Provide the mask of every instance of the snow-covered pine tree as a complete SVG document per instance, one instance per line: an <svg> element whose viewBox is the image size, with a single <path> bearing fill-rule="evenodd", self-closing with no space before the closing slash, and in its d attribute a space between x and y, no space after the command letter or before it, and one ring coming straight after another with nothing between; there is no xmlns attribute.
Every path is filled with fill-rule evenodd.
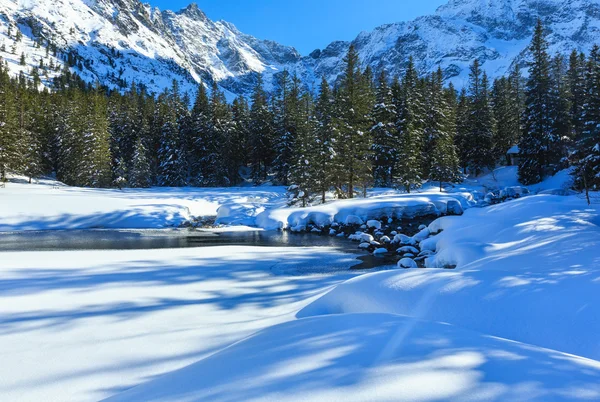
<svg viewBox="0 0 600 402"><path fill-rule="evenodd" d="M148 152L146 147L142 138L138 138L135 146L131 170L129 173L129 186L136 188L147 188L151 186L152 182L150 164L147 155Z"/></svg>
<svg viewBox="0 0 600 402"><path fill-rule="evenodd" d="M396 106L397 112L398 150L393 180L395 184L401 186L408 192L415 188L419 188L422 184L423 177L422 172L422 159L424 111L423 100L418 75L411 56L401 85L401 93Z"/></svg>
<svg viewBox="0 0 600 402"><path fill-rule="evenodd" d="M572 146L571 136L573 131L572 127L570 98L569 87L566 73L567 69L567 65L563 56L559 54L552 58L550 71L551 75L551 99L550 116L552 123L552 128L548 163L552 168L555 171L567 166L566 160L568 155L568 151Z"/></svg>
<svg viewBox="0 0 600 402"><path fill-rule="evenodd" d="M22 157L21 150L19 147L18 126L15 95L12 87L7 69L0 63L0 181L6 180L7 170L17 168L21 165Z"/></svg>
<svg viewBox="0 0 600 402"><path fill-rule="evenodd" d="M393 100L392 90L389 84L386 72L383 69L378 78L376 93L376 100L373 112L374 125L371 130L373 141L372 152L373 150L373 174L376 186L392 186L393 169L396 163L397 149L397 136L395 123L396 113L396 109Z"/></svg>
<svg viewBox="0 0 600 402"><path fill-rule="evenodd" d="M429 180L438 181L440 186L440 191L443 191L443 182L457 182L460 178L460 173L458 159L454 142L454 138L456 130L454 110L448 100L448 95L445 93L443 85L443 74L440 67L437 71L429 76L427 82L426 109L427 111L424 124L424 134L428 140L428 151L426 160L428 176Z"/></svg>
<svg viewBox="0 0 600 402"><path fill-rule="evenodd" d="M325 77L322 77L319 94L316 102L314 115L315 123L314 127L315 135L315 153L314 157L315 173L315 188L320 194L322 203L326 202L326 193L335 183L334 177L335 171L336 152L335 149L337 145L335 128L333 122L333 98L330 87Z"/></svg>
<svg viewBox="0 0 600 402"><path fill-rule="evenodd" d="M268 98L263 86L262 76L257 73L257 81L252 96L252 104L250 114L250 147L249 151L252 168L252 176L255 183L259 183L267 179L274 158L273 145L273 117L269 108Z"/></svg>
<svg viewBox="0 0 600 402"><path fill-rule="evenodd" d="M495 161L503 161L507 163L511 162L506 159L508 150L513 146L517 144L520 136L520 112L518 99L515 88L513 86L513 80L507 77L502 77L494 81L492 92L492 101L493 113L496 120L496 128L493 139L493 157Z"/></svg>
<svg viewBox="0 0 600 402"><path fill-rule="evenodd" d="M233 100L231 111L233 122L233 131L230 137L229 144L230 148L230 156L227 169L229 177L233 185L239 184L242 180L240 173L240 167L246 167L248 162L248 155L250 131L250 111L248 103L245 97L240 96Z"/></svg>
<svg viewBox="0 0 600 402"><path fill-rule="evenodd" d="M317 152L316 144L314 136L313 103L312 96L308 93L299 93L300 81L295 75L293 82L292 87L298 89L291 92L289 96L298 97L298 105L296 110L290 110L291 123L294 127L295 131L295 139L293 149L294 154L292 160L291 173L290 177L293 184L297 186L298 192L297 194L302 206L306 207L311 200L315 191L317 181L316 176L318 166L316 162Z"/></svg>
<svg viewBox="0 0 600 402"><path fill-rule="evenodd" d="M550 58L547 51L548 45L541 20L538 20L529 50L532 59L528 62L529 70L529 76L527 80L526 90L525 111L523 117L523 134L519 146L520 153L519 174L519 180L526 185L534 184L542 181L547 172L548 165L555 159L553 154L555 146L551 143L558 139L553 136L551 109L552 102L550 68Z"/></svg>
<svg viewBox="0 0 600 402"><path fill-rule="evenodd" d="M229 185L231 180L228 176L228 166L232 157L230 152L235 145L229 142L234 128L230 110L223 93L215 82L213 82L210 99L210 122L209 135L204 139L205 151L202 161L202 169L203 185L212 187Z"/></svg>
<svg viewBox="0 0 600 402"><path fill-rule="evenodd" d="M158 122L160 129L160 146L158 152L158 158L159 162L158 171L158 184L161 186L173 187L184 186L186 177L180 140L179 125L178 125L174 94L166 92L160 95L158 108L159 116Z"/></svg>
<svg viewBox="0 0 600 402"><path fill-rule="evenodd" d="M273 168L276 174L277 181L286 187L289 183L292 163L293 165L295 139L297 128L294 124L294 114L299 114L299 87L292 84L292 78L286 69L274 77L274 85L275 89L272 104L272 109L273 121L275 158L273 162Z"/></svg>
<svg viewBox="0 0 600 402"><path fill-rule="evenodd" d="M366 187L372 181L371 162L371 135L370 130L372 126L371 113L374 102L373 82L368 70L363 74L360 69L358 54L355 47L351 45L344 59L345 69L336 95L336 128L339 133L339 140L337 149L340 171L340 177L344 177L343 181L346 186L346 197L353 198L356 187L363 187L363 194L366 194Z"/></svg>
<svg viewBox="0 0 600 402"><path fill-rule="evenodd" d="M592 49L586 67L586 92L585 101L583 107L583 114L584 122L582 134L577 142L577 148L576 152L573 156L575 169L574 170L575 182L576 188L585 189L589 204L589 191L600 187L600 48L596 44Z"/></svg>
<svg viewBox="0 0 600 402"><path fill-rule="evenodd" d="M111 163L109 127L106 95L97 83L96 88L86 97L85 117L86 121L83 133L84 152L82 156L81 165L84 171L84 186L95 187L106 187L110 185L111 181Z"/></svg>
<svg viewBox="0 0 600 402"><path fill-rule="evenodd" d="M470 101L467 95L466 88L463 87L459 93L456 112L456 126L457 130L456 132L455 143L460 166L465 174L467 173L468 165L469 161L468 160L469 145L468 140L471 130L469 125L470 123Z"/></svg>
<svg viewBox="0 0 600 402"><path fill-rule="evenodd" d="M196 186L202 185L203 180L203 167L202 162L207 152L206 147L206 143L210 135L210 111L209 98L205 87L202 82L198 87L195 100L190 115L187 137L186 157L188 161L190 184Z"/></svg>
<svg viewBox="0 0 600 402"><path fill-rule="evenodd" d="M581 136L583 132L585 124L584 115L584 105L586 97L586 64L585 55L574 49L569 58L569 67L567 73L567 81L569 88L570 117L572 130L570 137L572 141L577 141Z"/></svg>

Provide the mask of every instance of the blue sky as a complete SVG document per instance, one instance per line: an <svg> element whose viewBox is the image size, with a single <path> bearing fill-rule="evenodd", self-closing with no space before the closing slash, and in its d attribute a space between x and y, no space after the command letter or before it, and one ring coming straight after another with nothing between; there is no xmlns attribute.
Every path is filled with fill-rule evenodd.
<svg viewBox="0 0 600 402"><path fill-rule="evenodd" d="M360 31L371 30L377 26L387 23L410 20L418 16L431 13L447 0L290 0L197 0L199 7L213 20L223 19L233 23L243 32L264 39L271 39L286 45L295 46L304 56L317 48L322 48L334 40L353 40ZM180 10L193 0L143 0L163 9Z"/></svg>

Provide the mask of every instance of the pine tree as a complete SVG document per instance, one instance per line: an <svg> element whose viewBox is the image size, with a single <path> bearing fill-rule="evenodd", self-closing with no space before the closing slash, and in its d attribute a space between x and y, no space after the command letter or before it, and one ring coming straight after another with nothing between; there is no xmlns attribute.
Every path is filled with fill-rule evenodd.
<svg viewBox="0 0 600 402"><path fill-rule="evenodd" d="M247 101L244 96L239 96L233 101L231 113L232 117L233 131L229 139L230 155L228 162L228 176L231 180L231 184L236 185L242 181L242 177L240 174L240 168L245 168L248 163L248 155L250 132L250 110Z"/></svg>
<svg viewBox="0 0 600 402"><path fill-rule="evenodd" d="M267 96L263 88L262 76L258 74L256 83L252 97L252 105L250 113L250 159L252 167L252 176L255 183L266 180L274 158L273 145L273 118L269 108Z"/></svg>
<svg viewBox="0 0 600 402"><path fill-rule="evenodd" d="M353 199L355 188L363 186L363 195L367 194L366 189L372 178L370 158L371 152L371 132L372 122L370 114L374 103L373 83L369 71L361 74L357 50L351 45L344 61L346 67L336 97L336 129L339 133L338 154L340 170L340 177L344 177L346 188L346 196Z"/></svg>
<svg viewBox="0 0 600 402"><path fill-rule="evenodd" d="M550 94L551 102L550 106L551 132L551 138L548 162L556 172L565 165L563 159L568 153L568 149L571 145L572 125L571 114L570 93L566 73L567 68L564 58L560 55L556 55L551 61L551 89Z"/></svg>
<svg viewBox="0 0 600 402"><path fill-rule="evenodd" d="M577 150L573 156L575 168L573 173L575 177L575 186L580 189L585 189L589 204L589 190L597 188L600 184L600 48L596 45L591 50L586 69L586 92L585 101L583 107L583 120L584 122L582 132L577 142Z"/></svg>
<svg viewBox="0 0 600 402"><path fill-rule="evenodd" d="M0 180L5 181L8 168L15 170L21 167L22 155L19 146L18 126L16 106L16 100L10 82L8 72L4 67L0 66Z"/></svg>
<svg viewBox="0 0 600 402"><path fill-rule="evenodd" d="M457 148L457 152L460 166L462 167L463 173L467 173L469 161L469 144L468 140L471 129L469 125L471 120L470 117L470 102L465 88L462 88L458 98L456 114L456 124L457 130L455 140L455 144Z"/></svg>
<svg viewBox="0 0 600 402"><path fill-rule="evenodd" d="M185 167L183 163L183 156L180 141L179 125L177 120L176 101L176 93L163 93L158 105L159 116L158 120L160 129L160 146L158 152L159 167L158 168L158 184L161 186L176 187L185 185Z"/></svg>
<svg viewBox="0 0 600 402"><path fill-rule="evenodd" d="M526 88L526 100L523 125L523 134L519 146L520 153L519 174L519 180L524 184L528 185L540 182L544 177L550 164L554 159L554 141L558 140L553 136L551 107L552 103L552 89L550 73L550 58L547 52L548 44L545 38L545 34L541 20L538 20L533 39L529 49L531 54L531 60L529 64L529 75Z"/></svg>
<svg viewBox="0 0 600 402"><path fill-rule="evenodd" d="M110 143L108 124L106 98L98 85L95 90L91 92L87 99L85 110L86 122L83 133L84 153L83 159L84 173L84 186L97 187L107 187L111 181L111 166Z"/></svg>
<svg viewBox="0 0 600 402"><path fill-rule="evenodd" d="M294 111L291 117L291 122L295 129L294 155L292 161L291 178L293 183L298 186L299 191L298 194L303 207L307 206L311 199L316 187L317 181L316 175L318 166L315 160L317 150L315 146L315 141L313 137L314 131L314 121L312 115L312 97L307 93L296 95L293 91L291 96L299 96L298 101L298 109ZM295 76L293 87L299 86L299 79Z"/></svg>
<svg viewBox="0 0 600 402"><path fill-rule="evenodd" d="M148 188L152 185L150 164L147 155L147 150L142 139L143 138L138 138L135 147L133 158L132 167L129 176L129 186L136 188Z"/></svg>
<svg viewBox="0 0 600 402"><path fill-rule="evenodd" d="M229 152L235 144L227 144L233 131L233 124L229 108L225 99L224 95L219 89L215 81L212 86L210 101L210 120L209 135L204 139L205 153L202 159L202 169L203 185L212 187L217 186L226 186L230 184L231 180L228 176L227 166L231 157Z"/></svg>
<svg viewBox="0 0 600 402"><path fill-rule="evenodd" d="M517 90L514 83L514 78L502 77L494 81L492 92L492 97L493 113L496 120L496 128L493 139L493 159L497 161L507 157L507 153L510 148L518 143L520 135L520 106L519 106ZM507 158L505 163L511 163Z"/></svg>
<svg viewBox="0 0 600 402"><path fill-rule="evenodd" d="M569 57L569 68L567 72L567 79L569 90L570 116L572 130L570 137L572 141L577 141L581 136L583 132L585 123L584 116L584 106L586 94L586 75L585 77L586 66L585 55L574 50Z"/></svg>
<svg viewBox="0 0 600 402"><path fill-rule="evenodd" d="M203 182L203 161L207 152L206 145L210 135L210 109L209 98L204 84L199 84L195 100L191 111L188 131L185 137L187 143L185 144L186 154L189 168L190 184L197 186Z"/></svg>
<svg viewBox="0 0 600 402"><path fill-rule="evenodd" d="M424 123L423 108L423 100L421 91L419 87L419 78L411 57L402 81L400 98L398 99L397 112L397 119L396 124L399 136L398 147L398 153L396 161L394 183L401 186L408 192L421 186L423 178L422 169L423 123Z"/></svg>
<svg viewBox="0 0 600 402"><path fill-rule="evenodd" d="M392 186L393 169L396 162L396 151L397 139L395 123L396 111L391 87L389 86L387 76L384 69L379 75L376 96L376 103L373 112L374 125L371 130L373 138L373 168L375 184L381 186Z"/></svg>
<svg viewBox="0 0 600 402"><path fill-rule="evenodd" d="M449 95L444 92L443 83L443 74L441 68L438 68L437 72L431 75L428 81L427 112L424 124L425 129L424 134L429 139L429 144L428 148L430 151L427 158L428 178L433 181L438 181L440 184L440 192L443 188L443 182L456 182L460 180L460 175L458 159L454 142L454 138L456 130L454 111L449 101L449 97L453 97L454 93Z"/></svg>
<svg viewBox="0 0 600 402"><path fill-rule="evenodd" d="M325 204L326 198L326 194L335 183L336 158L337 136L333 121L333 98L330 87L325 77L322 78L319 95L315 107L315 124L314 126L316 147L314 159L314 165L316 170L315 177L315 190L321 194L321 202Z"/></svg>
<svg viewBox="0 0 600 402"><path fill-rule="evenodd" d="M292 84L292 80L288 71L284 70L280 75L276 76L275 81L275 92L272 104L272 111L274 122L274 137L275 159L273 165L276 175L277 181L286 186L289 184L290 172L294 150L293 150L297 128L293 125L294 115L299 113L299 85Z"/></svg>

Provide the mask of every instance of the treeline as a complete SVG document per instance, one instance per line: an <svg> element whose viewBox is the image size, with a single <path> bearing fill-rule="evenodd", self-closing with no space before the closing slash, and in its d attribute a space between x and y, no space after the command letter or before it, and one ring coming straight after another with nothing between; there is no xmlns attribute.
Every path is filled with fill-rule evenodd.
<svg viewBox="0 0 600 402"><path fill-rule="evenodd" d="M518 67L491 83L476 59L471 66L468 86L458 92L450 85L444 87L442 70L421 77L410 59L403 77L389 77L383 72L375 77L370 69L361 69L357 53L352 46L344 60L345 70L333 88L323 78L316 97L304 88L299 78L285 71L277 75L272 93L267 93L259 74L250 100L238 96L230 105L215 83L209 91L201 84L194 100L181 92L176 82L157 97L134 84L123 93L88 84L67 70L54 80L53 90L38 90L39 85L23 75L11 79L6 65L0 66L0 174L4 179L7 169L33 177L55 173L58 179L70 185L99 187L200 186L232 186L250 177L256 184L269 180L284 185L295 185L298 199L304 204L333 190L339 198L355 197L373 186L396 186L411 191L427 180L443 183L460 181L464 173L479 174L505 162L508 149L518 144L521 152L518 172L523 183L532 184L566 166L574 165L578 187L593 188L600 179L600 49L596 46L588 57L575 51L567 62L562 55L549 56L542 26L539 22L530 49L527 80L523 79Z"/></svg>

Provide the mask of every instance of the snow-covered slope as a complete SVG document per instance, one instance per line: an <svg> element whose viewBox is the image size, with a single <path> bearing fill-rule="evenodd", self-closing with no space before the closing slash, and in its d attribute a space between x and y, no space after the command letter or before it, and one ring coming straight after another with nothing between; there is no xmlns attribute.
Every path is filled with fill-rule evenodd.
<svg viewBox="0 0 600 402"><path fill-rule="evenodd" d="M253 72L279 71L283 64L297 61L301 57L294 49L269 41L262 41L239 32L232 24L225 22L212 22L194 3L179 12L163 11L135 0L0 0L0 44L5 43L6 52L0 52L2 57L10 63L12 71L30 70L19 65L21 53L26 53L28 67L38 66L41 57L47 65L51 58L54 64L64 65L67 52L74 52L80 59L82 66L75 69L87 80L100 82L113 86L119 85L119 79L144 83L153 91L157 92L171 85L173 79L178 80L184 90L193 89L199 81L209 82L214 79L221 83L224 89L238 93L245 92L254 80ZM59 50L57 57L47 56L44 47L48 40L55 44ZM17 23L25 36L23 41L16 43L14 39ZM34 39L43 38L41 48L36 48ZM9 25L13 26L11 39L7 35ZM17 45L13 52L13 43Z"/></svg>
<svg viewBox="0 0 600 402"><path fill-rule="evenodd" d="M401 73L406 65L409 57L413 56L419 68L425 71L431 71L441 66L447 77L461 86L468 75L468 65L478 57L491 77L505 73L515 60L522 61L525 55L523 51L529 43L537 18L541 17L549 31L550 51L568 53L574 48L585 51L600 40L600 3L596 0L450 0L447 4L440 7L434 15L420 17L413 21L384 25L371 32L363 32L352 42L356 47L364 64L369 65L376 71L384 69L393 75ZM342 71L341 59L351 43L335 42L324 50L314 52L312 65L317 76L324 74L332 80Z"/></svg>
<svg viewBox="0 0 600 402"><path fill-rule="evenodd" d="M384 69L393 75L402 73L410 56L414 57L420 70L429 71L441 66L444 70L446 77L461 86L467 76L469 64L477 57L483 62L485 70L493 77L505 73L515 60L522 61L537 18L542 18L550 33L551 52L568 52L575 48L585 51L600 40L600 3L596 0L451 0L432 15L420 17L412 21L383 25L370 32L361 32L353 42L333 42L325 48L302 57L294 48L244 34L229 22L211 20L194 4L178 12L162 11L136 0L0 0L0 45L5 43L5 51L0 52L15 73L39 65L40 57L47 63L63 65L66 52L71 51L78 55L79 72L85 79L115 86L134 80L146 84L150 90L158 92L177 79L184 90L192 90L198 82L216 80L229 94L248 94L256 79L256 73L263 73L268 87L272 81L273 75L285 69L298 74L309 88L316 88L321 75L334 83L343 69L343 57L352 43L358 48L361 61L378 72ZM52 40L64 53L46 55L44 44L38 49L33 40L40 37ZM6 36L8 24L20 26L26 37L14 47L14 41ZM19 65L21 52L26 54L27 68ZM49 71L48 79L57 73Z"/></svg>

